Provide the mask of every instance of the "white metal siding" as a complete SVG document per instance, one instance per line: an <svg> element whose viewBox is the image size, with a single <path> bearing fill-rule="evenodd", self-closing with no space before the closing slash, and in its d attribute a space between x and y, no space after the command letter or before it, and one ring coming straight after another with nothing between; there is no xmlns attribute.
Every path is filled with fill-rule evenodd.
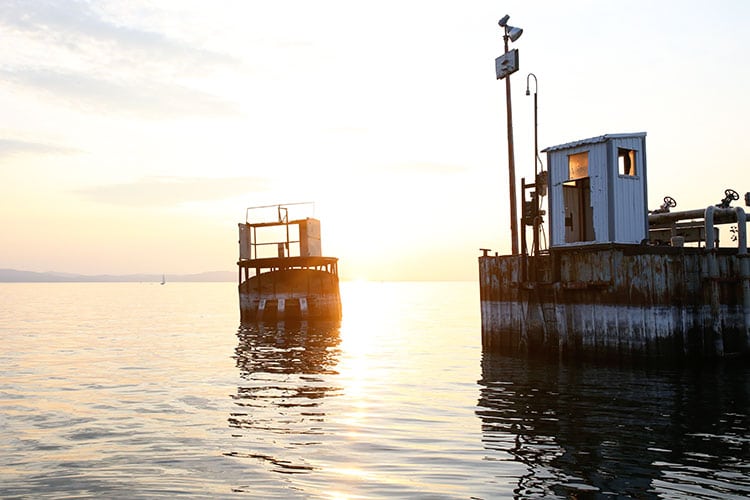
<svg viewBox="0 0 750 500"><path fill-rule="evenodd" d="M245 224L240 223L238 224L239 230L239 256L240 260L252 259L251 250L251 230L249 226Z"/></svg>
<svg viewBox="0 0 750 500"><path fill-rule="evenodd" d="M595 243L606 242L609 238L608 232L609 216L608 209L607 168L608 164L607 159L607 143L601 143L592 146L589 152L589 170L591 197L591 206L593 210L594 241L589 243Z"/></svg>
<svg viewBox="0 0 750 500"><path fill-rule="evenodd" d="M617 161L613 166L611 171L613 179L613 211L615 232L614 241L620 243L638 243L646 237L647 217L645 206L645 185L646 181L645 170L645 157L643 149L643 139L638 137L619 139L613 141L615 160L617 156L616 148L622 148L636 151L636 176L619 176Z"/></svg>
<svg viewBox="0 0 750 500"><path fill-rule="evenodd" d="M567 150L553 151L548 154L548 165L550 181L550 194L549 198L551 245L556 246L571 244L565 242L565 208L562 193L563 182L568 181L568 155L589 151L588 161L591 195L591 204L593 208L593 221L595 240L587 243L606 241L608 232L607 193L606 164L606 143L581 146Z"/></svg>
<svg viewBox="0 0 750 500"><path fill-rule="evenodd" d="M300 223L300 256L322 256L321 240L320 221L312 218L307 218L304 223Z"/></svg>
<svg viewBox="0 0 750 500"><path fill-rule="evenodd" d="M551 246L558 246L594 243L614 242L621 243L638 243L646 237L647 225L646 196L646 173L645 139L644 134L605 136L553 148L548 153L549 187L549 221ZM586 242L565 243L565 204L563 194L563 182L568 180L568 156L586 151L589 153L588 158L590 185L590 197L593 215L594 240ZM620 176L618 170L617 147L636 151L636 176ZM611 235L609 227L614 227Z"/></svg>
<svg viewBox="0 0 750 500"><path fill-rule="evenodd" d="M562 193L562 183L567 179L568 175L567 154L564 152L557 151L548 153L549 191L549 212L550 242L551 246L558 246L565 243L565 231L564 220L565 216L564 201Z"/></svg>
<svg viewBox="0 0 750 500"><path fill-rule="evenodd" d="M625 178L616 180L616 196L614 220L615 224L615 228L614 241L621 243L638 243L647 236L644 230L643 217L644 208L643 203L643 194L641 188L641 184L635 179L630 179Z"/></svg>

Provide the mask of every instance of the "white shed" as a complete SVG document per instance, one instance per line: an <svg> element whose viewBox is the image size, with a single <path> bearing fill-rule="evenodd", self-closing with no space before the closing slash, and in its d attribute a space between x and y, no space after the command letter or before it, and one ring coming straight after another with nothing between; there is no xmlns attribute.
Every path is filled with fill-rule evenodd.
<svg viewBox="0 0 750 500"><path fill-rule="evenodd" d="M548 200L550 243L552 247L599 243L639 243L648 235L647 172L645 142L646 132L625 134L609 134L551 147L542 150L547 154L549 196Z"/></svg>

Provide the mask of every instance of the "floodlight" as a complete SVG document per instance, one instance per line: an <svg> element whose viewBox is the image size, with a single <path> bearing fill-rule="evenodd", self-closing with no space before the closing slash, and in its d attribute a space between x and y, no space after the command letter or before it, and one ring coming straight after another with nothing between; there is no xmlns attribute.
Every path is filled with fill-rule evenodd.
<svg viewBox="0 0 750 500"><path fill-rule="evenodd" d="M510 40L514 42L520 37L523 31L523 29L506 25L505 27L507 31L507 34Z"/></svg>
<svg viewBox="0 0 750 500"><path fill-rule="evenodd" d="M525 95L529 96L530 94L531 96L530 89L530 78L533 77L535 82L535 96L536 94L536 88L538 88L538 84L536 76L534 73L529 73L527 76L526 80L527 84Z"/></svg>
<svg viewBox="0 0 750 500"><path fill-rule="evenodd" d="M505 27L509 19L509 15L504 15L498 22L499 26L501 27Z"/></svg>

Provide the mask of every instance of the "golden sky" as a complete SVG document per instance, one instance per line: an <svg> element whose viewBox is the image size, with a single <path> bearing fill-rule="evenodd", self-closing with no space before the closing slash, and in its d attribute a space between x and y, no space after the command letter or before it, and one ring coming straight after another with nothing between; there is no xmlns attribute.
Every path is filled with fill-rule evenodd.
<svg viewBox="0 0 750 500"><path fill-rule="evenodd" d="M320 1L28 1L0 0L0 106L3 110L0 142L0 268L92 274L181 273L235 269L238 227L248 206L313 200L322 225L324 254L338 257L344 279L475 279L480 246L510 252L504 82L495 80L494 59L503 52L498 19L507 13L525 32L516 42L521 68L512 78L517 180L533 175L533 98L524 96L529 71L538 77L540 148L607 133L648 132L649 206L656 208L666 194L678 199L678 208L700 208L720 201L725 188L750 191L750 171L744 153L750 113L750 29L750 1L646 1L616 2L381 0L376 2Z"/></svg>

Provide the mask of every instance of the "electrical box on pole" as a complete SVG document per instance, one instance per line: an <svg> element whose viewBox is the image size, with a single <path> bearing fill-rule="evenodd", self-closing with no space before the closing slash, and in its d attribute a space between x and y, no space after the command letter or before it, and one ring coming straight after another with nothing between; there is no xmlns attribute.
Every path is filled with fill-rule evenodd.
<svg viewBox="0 0 750 500"><path fill-rule="evenodd" d="M519 62L518 49L513 49L496 58L495 63L497 80L502 79L515 72L519 69Z"/></svg>

